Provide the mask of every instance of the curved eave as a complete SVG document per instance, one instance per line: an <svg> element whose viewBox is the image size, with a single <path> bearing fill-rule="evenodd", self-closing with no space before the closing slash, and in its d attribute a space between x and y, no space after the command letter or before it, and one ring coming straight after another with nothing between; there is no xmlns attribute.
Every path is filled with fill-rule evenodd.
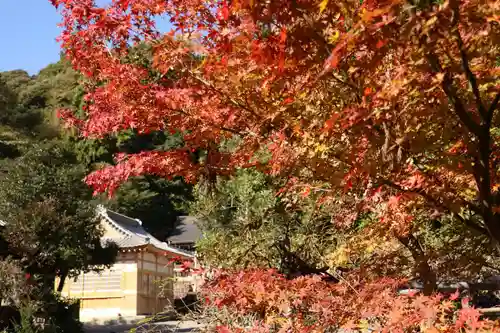
<svg viewBox="0 0 500 333"><path fill-rule="evenodd" d="M116 230L125 235L132 235L132 233L124 228L111 218L107 213L106 209L102 207L101 206L98 211L101 216Z"/></svg>
<svg viewBox="0 0 500 333"><path fill-rule="evenodd" d="M138 245L140 246L128 247L121 247L117 250L120 252L128 253L129 252L142 252L146 250L147 246L148 245Z"/></svg>

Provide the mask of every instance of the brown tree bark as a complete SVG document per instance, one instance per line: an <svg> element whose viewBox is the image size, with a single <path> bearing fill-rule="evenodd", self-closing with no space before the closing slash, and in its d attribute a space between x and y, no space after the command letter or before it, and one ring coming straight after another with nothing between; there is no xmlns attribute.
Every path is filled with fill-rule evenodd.
<svg viewBox="0 0 500 333"><path fill-rule="evenodd" d="M64 287L65 281L67 277L68 273L66 272L64 272L61 276L58 284L57 291L57 292L61 293Z"/></svg>
<svg viewBox="0 0 500 333"><path fill-rule="evenodd" d="M433 293L436 289L437 285L437 278L435 273L432 269L429 263L429 259L420 245L416 237L410 234L406 236L399 236L398 239L410 252L415 263L414 267L414 271L423 284L423 291L424 295L429 295Z"/></svg>

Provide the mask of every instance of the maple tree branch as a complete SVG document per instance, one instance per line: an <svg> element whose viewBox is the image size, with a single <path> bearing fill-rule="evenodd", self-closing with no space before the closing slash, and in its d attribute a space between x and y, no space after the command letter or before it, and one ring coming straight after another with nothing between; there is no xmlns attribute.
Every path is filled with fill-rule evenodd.
<svg viewBox="0 0 500 333"><path fill-rule="evenodd" d="M244 134L236 130L223 126L221 126L213 125L213 127L219 130L225 131L233 134L242 136ZM189 114L181 109L174 110L186 116Z"/></svg>
<svg viewBox="0 0 500 333"><path fill-rule="evenodd" d="M266 119L253 110L252 108L239 102L222 91L216 87L211 83L205 80L189 70L187 71L198 81L210 89L222 96L228 101L235 106L242 109L247 111L253 115L257 119L265 121ZM232 132L236 134L241 135L241 133L232 130L227 128L222 127L219 129ZM270 128L275 129L276 127L271 121L269 124ZM249 130L248 129L247 133L253 136L257 135Z"/></svg>
<svg viewBox="0 0 500 333"><path fill-rule="evenodd" d="M489 123L491 123L495 111L500 101L500 92L498 92L488 110L487 115L487 119Z"/></svg>
<svg viewBox="0 0 500 333"><path fill-rule="evenodd" d="M236 130L226 127L222 126L223 127L217 127L216 125L216 128L220 129L220 130L229 132L233 134L242 136L242 133Z"/></svg>
<svg viewBox="0 0 500 333"><path fill-rule="evenodd" d="M380 181L381 183L399 191L404 192L417 194L423 197L427 200L434 204L435 206L444 208L449 211L449 208L447 207L441 202L427 193L421 189L411 189L411 190L403 188L402 186L391 181L385 179L381 179Z"/></svg>
<svg viewBox="0 0 500 333"><path fill-rule="evenodd" d="M330 46L329 42L326 40L325 36L314 27L314 23L307 15L303 10L299 9L298 9L303 15L304 20L306 21L314 33L319 39L320 42L323 46L328 56L330 56L331 55ZM334 74L332 72L332 76L337 82L350 88L355 92L358 99L361 100L361 89L354 83L345 81L338 77Z"/></svg>
<svg viewBox="0 0 500 333"><path fill-rule="evenodd" d="M200 77L190 70L187 71L196 79L196 80L225 98L234 105L238 107L246 110L252 113L257 116L254 112L253 110L249 109L241 103L237 101L223 92L219 89L217 88L211 83L204 79Z"/></svg>
<svg viewBox="0 0 500 333"><path fill-rule="evenodd" d="M456 213L444 203L441 202L421 189L411 190L405 189L401 186L391 181L379 177L376 181L402 192L418 194L436 206L441 208L452 214L455 218L468 227L486 236L491 237L491 234L488 229L485 228L469 219L466 219ZM336 153L333 157L337 159L340 162L352 167L354 165L348 162L341 158L341 156ZM477 212L479 209L475 205L466 202L465 204L473 211Z"/></svg>
<svg viewBox="0 0 500 333"><path fill-rule="evenodd" d="M471 86L481 118L481 123L479 124L472 119L456 95L452 83L452 78L450 74L446 72L443 82L443 89L452 103L454 104L455 110L461 120L478 139L478 154L474 156L475 162L474 175L479 193L479 199L481 206L481 216L483 219L485 227L491 239L497 243L497 250L500 251L498 244L500 240L500 226L495 221L492 209L493 199L491 189L490 160L491 154L491 135L490 130L493 113L486 110L481 100L480 94L476 79L474 75L470 69L462 38L459 31L460 3L458 0L450 1L450 5L453 14L452 19L452 24L460 53L463 68L467 78Z"/></svg>
<svg viewBox="0 0 500 333"><path fill-rule="evenodd" d="M429 263L429 259L423 248L420 243L417 237L410 233L405 236L396 236L400 243L402 243L410 252L414 260L415 264L414 269L421 281L423 282L424 286L423 290L425 294L430 294L436 289L437 285L437 278L436 274L432 269Z"/></svg>
<svg viewBox="0 0 500 333"><path fill-rule="evenodd" d="M187 72L194 78L205 86L222 96L228 101L237 107L245 110L249 112L253 115L258 119L263 118L257 114L253 109L241 103L229 96L219 89L217 88L211 83L204 79L200 77L191 70L188 69ZM236 134L240 135L242 134L234 130L224 127L220 127L219 129L227 131ZM162 76L166 75L168 73L164 73Z"/></svg>
<svg viewBox="0 0 500 333"><path fill-rule="evenodd" d="M460 215L454 213L453 216L455 217L471 229L476 231L485 236L489 237L491 236L488 230L485 228L477 224L471 220L462 218Z"/></svg>
<svg viewBox="0 0 500 333"><path fill-rule="evenodd" d="M476 77L473 73L470 68L468 59L463 40L457 26L455 27L456 31L455 33L461 59L463 69L468 80L471 86L476 102L479 112L484 121L487 122L488 114L484 105L481 99L480 93L477 82Z"/></svg>
<svg viewBox="0 0 500 333"><path fill-rule="evenodd" d="M241 255L236 258L236 265L239 265L245 257L246 259L250 252L253 252L254 250L258 245L258 243L254 243ZM248 263L248 259L245 264L245 269Z"/></svg>
<svg viewBox="0 0 500 333"><path fill-rule="evenodd" d="M476 162L475 173L476 182L479 192L479 198L482 210L482 215L486 229L494 241L500 241L500 229L498 224L494 220L492 208L493 200L491 190L490 161L491 149L491 135L490 130L491 126L492 114L486 110L481 100L479 89L477 83L476 78L470 69L464 44L459 31L460 5L460 1L454 0L449 3L453 13L452 24L460 53L463 68L472 90L475 97L477 107L482 120L479 125L471 119L469 115L458 98L458 96L453 96L454 90L451 84L451 76L447 73L443 81L443 88L451 100L454 100L455 110L461 119L471 131L475 133L479 140L479 154L475 158Z"/></svg>
<svg viewBox="0 0 500 333"><path fill-rule="evenodd" d="M355 91L356 96L358 100L361 100L360 88L356 86L352 83L347 82L343 80L338 77L333 73L332 72L332 77L338 82L350 88Z"/></svg>
<svg viewBox="0 0 500 333"><path fill-rule="evenodd" d="M421 189L408 190L399 185L387 180L381 180L382 183L399 191L404 192L417 194L423 197L437 207L444 209L452 214L455 218L468 227L480 233L489 237L490 235L489 231L485 228L477 224L470 219L466 219L454 212L445 204L441 202L427 193Z"/></svg>
<svg viewBox="0 0 500 333"><path fill-rule="evenodd" d="M489 237L492 235L489 230L475 223L469 219L464 219L463 217L456 213L444 203L435 198L427 193L421 189L405 189L401 186L389 180L382 178L377 178L376 181L382 184L390 187L401 192L412 193L419 195L436 206L441 208L452 214L458 220L470 228L480 233ZM353 164L345 161L340 155L336 154L332 156L340 162L345 164L350 167L353 167ZM478 208L474 205L470 203L466 202L465 204L473 211L477 212Z"/></svg>
<svg viewBox="0 0 500 333"><path fill-rule="evenodd" d="M461 100L457 95L454 87L453 86L453 81L452 77L450 73L444 71L440 63L439 59L434 52L430 51L426 56L432 70L436 73L443 73L444 75L442 82L442 88L448 98L450 102L454 107L455 112L458 116L461 121L471 132L477 136L480 136L481 132L481 127L474 121L465 108Z"/></svg>

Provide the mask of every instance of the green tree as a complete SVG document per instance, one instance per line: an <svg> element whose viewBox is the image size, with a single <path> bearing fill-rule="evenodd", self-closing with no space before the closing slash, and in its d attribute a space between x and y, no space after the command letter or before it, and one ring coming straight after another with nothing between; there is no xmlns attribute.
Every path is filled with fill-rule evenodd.
<svg viewBox="0 0 500 333"><path fill-rule="evenodd" d="M86 170L79 165L73 153L60 143L52 142L44 144L36 145L17 160L5 160L0 163L0 185L3 189L0 193L0 215L7 223L3 235L13 256L21 262L26 272L41 278L44 286L50 289L56 277L61 277L60 290L66 277L76 275L83 271L98 270L114 261L118 249L112 244L101 245L100 238L103 232L99 227L99 222L96 218L91 191L82 181Z"/></svg>
<svg viewBox="0 0 500 333"><path fill-rule="evenodd" d="M59 135L59 121L57 115L57 109L61 107L70 107L79 88L81 76L71 68L71 64L66 60L62 58L58 62L49 65L43 69L35 76L29 76L24 70L17 70L0 73L0 75L12 95L10 112L5 114L3 122L15 127L21 129L38 138L53 138Z"/></svg>
<svg viewBox="0 0 500 333"><path fill-rule="evenodd" d="M207 187L202 184L196 186L194 192L195 200L191 207L191 213L200 217L204 237L197 243L197 249L203 261L210 266L230 268L265 267L277 268L281 272L290 275L327 271L334 274L344 271L362 271L378 276L404 276L425 282L429 279L444 281L469 281L490 276L500 270L500 265L494 252L487 247L488 238L469 230L448 215L437 216L431 221L428 217L429 213L425 208L413 211L416 221L416 227L406 234L394 239L384 238L385 226L381 225L376 214L355 206L349 211L339 210L348 198L339 194L337 202L318 202L317 193L303 186L302 197L283 193L276 195L279 189L284 187L285 180L269 176L252 169L240 170L230 178L219 177L214 187ZM338 217L340 212L353 215L354 223L342 226Z"/></svg>
<svg viewBox="0 0 500 333"><path fill-rule="evenodd" d="M27 282L28 282L23 272L19 262L8 257L0 260L0 300L7 304L12 304L18 308L21 304L30 293L30 287Z"/></svg>
<svg viewBox="0 0 500 333"><path fill-rule="evenodd" d="M204 262L210 265L231 268L262 267L273 267L288 275L304 274L326 272L328 268L324 260L325 256L336 247L338 233L331 221L327 211L316 203L313 197L302 200L292 200L286 197L276 196L276 189L282 182L252 169L238 171L235 176L229 179L219 178L213 189L209 193L203 185L197 186L195 192L195 200L192 206L192 214L201 217L204 237L196 246Z"/></svg>
<svg viewBox="0 0 500 333"><path fill-rule="evenodd" d="M0 158L10 158L19 156L19 151L14 141L18 137L18 133L12 133L13 129L9 125L16 122L12 120L15 116L14 112L16 103L16 96L0 74Z"/></svg>
<svg viewBox="0 0 500 333"><path fill-rule="evenodd" d="M181 180L167 180L159 177L147 176L131 179L120 187L112 198L102 198L105 204L117 211L130 216L141 219L146 230L159 239L164 239L170 235L175 229L178 216L186 214L191 198L192 200L191 186L187 185Z"/></svg>
<svg viewBox="0 0 500 333"><path fill-rule="evenodd" d="M33 81L33 77L29 75L26 71L22 70L12 70L10 71L6 71L1 73L0 75L3 79L10 90L17 95L28 85Z"/></svg>
<svg viewBox="0 0 500 333"><path fill-rule="evenodd" d="M9 126L15 129L28 133L33 131L35 127L41 123L42 119L41 114L36 110L24 107L19 104L19 93L29 85L24 80L25 78L22 71L14 71L12 72L8 72L0 73L0 124ZM19 78L20 75L22 79Z"/></svg>
<svg viewBox="0 0 500 333"><path fill-rule="evenodd" d="M8 86L2 76L0 76L0 110L2 118L3 118L8 111L13 108L16 100L15 95L12 91Z"/></svg>

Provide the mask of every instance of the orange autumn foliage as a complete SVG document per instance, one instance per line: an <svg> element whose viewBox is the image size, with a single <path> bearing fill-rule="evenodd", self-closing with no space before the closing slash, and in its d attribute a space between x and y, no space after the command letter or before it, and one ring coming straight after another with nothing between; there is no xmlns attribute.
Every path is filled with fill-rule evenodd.
<svg viewBox="0 0 500 333"><path fill-rule="evenodd" d="M85 137L103 137L129 128L144 133L161 130L184 133L184 147L171 151L146 151L133 155L117 157L116 164L91 173L86 180L97 192L111 191L129 178L149 173L165 177L182 176L189 181L217 174L229 174L237 168L255 166L273 175L289 177L285 190L305 197L315 190L323 194L320 202L336 204L334 220L342 227L352 225L358 211L372 211L379 217L378 232L405 237L411 232L415 211L452 213L459 222L498 243L500 239L499 143L500 55L500 3L494 0L442 1L384 0L347 1L169 0L115 0L101 9L91 0L52 0L63 15L61 43L73 66L88 78L84 119L77 119L68 111L62 112L69 124L77 126ZM362 319L360 303L386 305L389 314L379 325L397 331L433 318L428 330L459 331L463 325L445 323L435 316L449 310L432 298L407 299L395 296L388 280L375 289L368 285L354 287L362 295L381 294L372 302L349 291L345 285L327 286L315 278L289 281L261 272L238 277L250 283L249 290L239 284L239 291L249 293L245 301L226 290L228 284L217 286L225 303L246 312L254 301L275 313L282 311L276 299L305 302L315 309L319 328ZM161 75L151 76L151 69L122 61L132 47L141 42L152 44L154 70ZM160 14L169 18L173 28L168 34L158 31L154 21ZM284 320L284 326L302 332L304 322L297 316L296 321ZM192 159L192 150L206 150L208 156L201 162ZM236 145L231 151L220 149L222 143L237 138ZM331 295L340 299L326 306L321 300ZM258 281L272 281L257 294ZM263 151L270 157L264 161L256 158ZM233 283L240 282L229 276L225 279Z"/></svg>
<svg viewBox="0 0 500 333"><path fill-rule="evenodd" d="M99 192L114 189L130 177L148 173L168 177L181 175L190 182L205 174L231 173L237 167L256 166L255 153L266 149L272 156L261 168L275 175L295 175L304 184L322 184L332 191L326 197L337 197L337 189L356 194L356 200L365 201L369 192L381 188L386 199L399 194L415 194L433 209L454 213L465 224L500 242L500 216L496 213L500 195L498 188L498 135L493 130L498 126L499 77L498 57L499 45L498 2L491 0L447 1L439 3L396 0L340 1L291 1L115 0L105 7L97 7L92 0L51 0L63 15L61 45L75 67L94 83L88 85L84 119L76 119L65 111L68 122L79 126L84 137L99 137L132 128L141 133L161 130L184 131L185 146L175 151L142 153L118 159L117 164L97 171L87 177L87 182ZM152 80L149 69L121 61L131 47L141 41L153 45L154 70L164 75ZM162 33L154 26L158 15L167 15L173 28L170 33ZM218 149L220 143L234 137L239 137L239 145L230 153ZM194 162L188 153L194 149L207 150L207 159L202 163ZM459 216L464 210L480 217L480 223ZM460 156L449 149L460 142L462 146ZM175 79L168 77L174 71Z"/></svg>
<svg viewBox="0 0 500 333"><path fill-rule="evenodd" d="M232 318L217 327L217 332L323 332L342 328L346 332L350 331L399 332L418 331L423 332L495 332L499 329L494 322L481 320L479 310L467 306L468 300L463 298L461 307L457 309L457 293L447 297L441 295L425 296L417 294L411 295L398 295L398 289L404 281L387 278L371 281L342 281L336 285L326 282L319 276L302 277L290 280L271 270L247 270L239 272L218 272L212 280L205 286L206 302L209 307L230 309L230 313L236 313L242 317L246 315L257 315L251 327L244 327Z"/></svg>

